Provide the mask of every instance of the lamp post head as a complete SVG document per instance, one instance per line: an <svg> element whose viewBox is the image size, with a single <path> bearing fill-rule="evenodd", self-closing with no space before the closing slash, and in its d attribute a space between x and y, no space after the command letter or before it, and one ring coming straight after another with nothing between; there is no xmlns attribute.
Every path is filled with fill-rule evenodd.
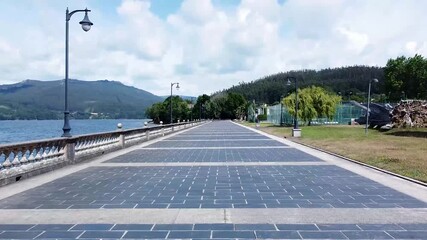
<svg viewBox="0 0 427 240"><path fill-rule="evenodd" d="M179 83L175 83L177 84L176 89L179 90L180 88Z"/></svg>
<svg viewBox="0 0 427 240"><path fill-rule="evenodd" d="M291 86L291 82L289 78L287 80L287 86Z"/></svg>
<svg viewBox="0 0 427 240"><path fill-rule="evenodd" d="M89 20L88 15L89 10L86 7L85 11L85 15L83 20L79 22L81 25L83 30L86 32L90 30L92 25L94 24Z"/></svg>
<svg viewBox="0 0 427 240"><path fill-rule="evenodd" d="M379 80L375 78L371 80L374 82L377 83L379 82Z"/></svg>

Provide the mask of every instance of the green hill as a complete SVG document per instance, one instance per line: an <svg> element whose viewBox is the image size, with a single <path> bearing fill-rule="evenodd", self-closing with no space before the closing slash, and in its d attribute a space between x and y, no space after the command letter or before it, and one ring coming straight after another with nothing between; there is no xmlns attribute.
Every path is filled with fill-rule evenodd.
<svg viewBox="0 0 427 240"><path fill-rule="evenodd" d="M368 83L370 79L377 78L380 83L372 85L372 94L379 94L383 92L384 84L384 71L382 67L358 66L351 66L349 67L331 68L319 70L306 70L283 72L264 77L250 82L242 82L238 85L214 94L218 94L222 92L230 92L242 94L246 99L250 101L254 100L259 103L263 103L272 104L279 101L280 97L294 91L294 81L289 87L287 84L287 77L296 77L298 82L298 87L304 87L314 85L323 87L333 92L342 94L343 99L350 99L358 101L365 101L368 88Z"/></svg>
<svg viewBox="0 0 427 240"><path fill-rule="evenodd" d="M106 80L94 81L69 80L69 110L74 118L145 118L145 109L155 103L163 100L163 99L146 91L125 85L119 82ZM19 83L7 85L0 85L0 119L62 119L64 107L64 80L50 81L26 80Z"/></svg>

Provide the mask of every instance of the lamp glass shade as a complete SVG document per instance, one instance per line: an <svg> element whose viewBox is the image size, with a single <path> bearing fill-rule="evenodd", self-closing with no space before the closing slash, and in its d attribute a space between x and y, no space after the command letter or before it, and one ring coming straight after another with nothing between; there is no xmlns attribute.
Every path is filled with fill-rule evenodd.
<svg viewBox="0 0 427 240"><path fill-rule="evenodd" d="M82 24L82 29L86 32L90 30L91 29L91 25L87 24Z"/></svg>
<svg viewBox="0 0 427 240"><path fill-rule="evenodd" d="M94 24L89 20L87 12L85 12L85 16L83 20L79 22L82 26L82 29L87 32L88 31L90 30L92 25Z"/></svg>

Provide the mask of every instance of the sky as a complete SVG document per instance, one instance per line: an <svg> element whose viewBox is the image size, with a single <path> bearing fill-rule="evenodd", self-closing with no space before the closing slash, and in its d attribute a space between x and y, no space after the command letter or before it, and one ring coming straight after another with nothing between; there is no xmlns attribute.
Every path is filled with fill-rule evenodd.
<svg viewBox="0 0 427 240"><path fill-rule="evenodd" d="M180 82L179 94L196 96L204 93L208 94L269 75L290 70L318 69L357 65L385 66L388 59L400 56L427 55L427 1L422 0L200 0L0 0L0 84L13 84L27 79L48 80L63 79L65 66L65 9L90 9L89 18L94 24L89 32L84 32L79 25L85 13L77 13L70 19L70 49L69 78L93 81L106 79L118 81L159 95L170 95L170 83Z"/></svg>

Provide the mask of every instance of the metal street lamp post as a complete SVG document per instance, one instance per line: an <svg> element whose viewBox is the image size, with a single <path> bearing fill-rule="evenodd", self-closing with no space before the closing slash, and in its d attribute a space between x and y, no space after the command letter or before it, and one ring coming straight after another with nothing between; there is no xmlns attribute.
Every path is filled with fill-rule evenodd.
<svg viewBox="0 0 427 240"><path fill-rule="evenodd" d="M372 81L376 83L378 82L378 79L374 78L376 79L370 79L369 83L368 94L367 108L366 113L366 120L365 133L367 136L368 132L369 120L370 110L371 94L371 87Z"/></svg>
<svg viewBox="0 0 427 240"><path fill-rule="evenodd" d="M282 126L283 124L283 105L282 100L283 102L283 96L281 96L280 101L280 124L278 125Z"/></svg>
<svg viewBox="0 0 427 240"><path fill-rule="evenodd" d="M173 86L176 85L176 89L179 90L180 86L179 88L179 83L177 82L175 83L171 83L171 87L170 102L170 122L172 125L173 121L172 106L172 94Z"/></svg>
<svg viewBox="0 0 427 240"><path fill-rule="evenodd" d="M291 81L289 80L293 79L295 84L295 108L294 125L292 131L292 136L295 137L301 137L301 129L299 129L298 122L298 115L297 117L298 109L298 92L297 79L294 77L288 77L287 80L288 80L287 85L289 86L291 85Z"/></svg>
<svg viewBox="0 0 427 240"><path fill-rule="evenodd" d="M63 132L62 137L71 137L70 133L71 129L69 121L68 99L68 66L69 39L69 21L74 13L81 12L85 12L85 15L82 21L78 22L81 24L83 30L86 32L90 30L93 23L89 20L88 16L88 12L92 12L86 8L85 10L76 10L69 12L68 7L66 10L66 26L65 53L65 100L64 117L64 121Z"/></svg>

